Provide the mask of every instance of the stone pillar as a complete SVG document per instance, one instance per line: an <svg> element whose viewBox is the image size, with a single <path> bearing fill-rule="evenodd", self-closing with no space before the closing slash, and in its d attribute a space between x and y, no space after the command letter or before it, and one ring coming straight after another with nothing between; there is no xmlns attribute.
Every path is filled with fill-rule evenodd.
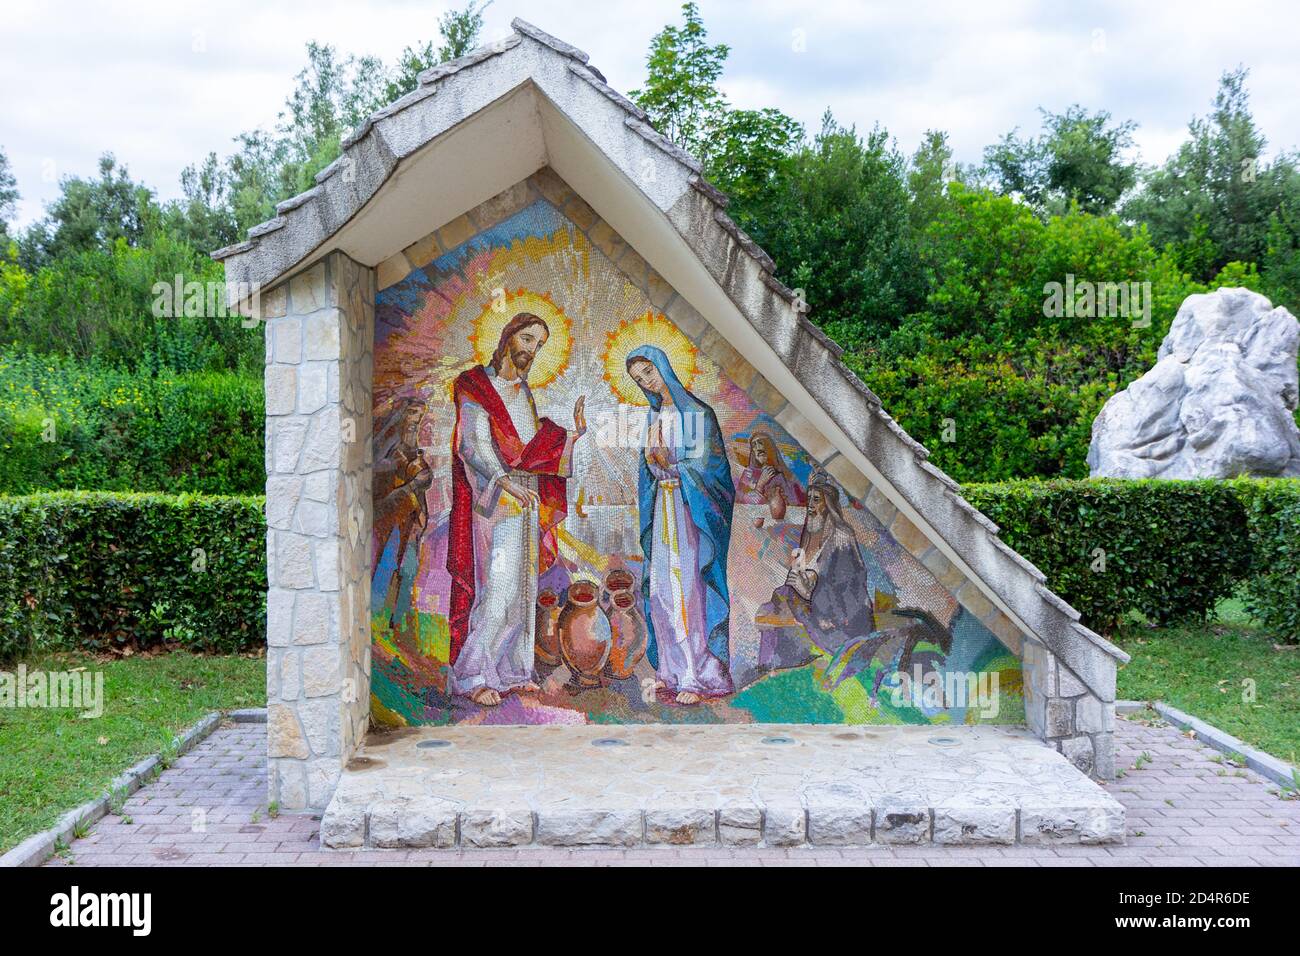
<svg viewBox="0 0 1300 956"><path fill-rule="evenodd" d="M324 809L344 767L364 737L368 721L370 656L369 609L372 441L372 383L375 280L374 271L335 251L261 297L266 324L266 423L268 799L286 811Z"/></svg>
<svg viewBox="0 0 1300 956"><path fill-rule="evenodd" d="M1114 738L1115 702L1101 701L1050 651L1036 640L1025 640L1022 667L1026 722L1029 729L1064 755L1082 771L1104 780L1115 779Z"/></svg>

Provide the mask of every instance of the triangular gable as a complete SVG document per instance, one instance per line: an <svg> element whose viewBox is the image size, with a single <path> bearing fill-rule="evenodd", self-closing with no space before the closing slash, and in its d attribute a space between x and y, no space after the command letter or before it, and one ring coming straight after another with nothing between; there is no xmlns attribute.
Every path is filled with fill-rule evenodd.
<svg viewBox="0 0 1300 956"><path fill-rule="evenodd" d="M928 453L889 417L874 394L840 361L840 350L797 309L794 294L774 277L772 260L726 217L726 199L700 177L698 163L650 128L642 111L608 87L583 53L516 19L511 37L423 74L420 88L371 117L344 144L344 156L318 175L315 188L278 206L276 218L250 231L248 240L213 254L226 263L228 282L270 286L336 248L362 263L391 271L434 222L448 223L548 164L680 295L679 313L700 316L721 347L737 351L788 401L782 426L800 442L824 452L825 466L845 488L860 488L897 527L896 535L938 575L950 574L959 593L1046 648L1101 701L1114 700L1114 666L1128 656L1078 622L1078 614L1046 587L1042 573L997 538L997 527L962 498L957 485L928 461Z"/></svg>

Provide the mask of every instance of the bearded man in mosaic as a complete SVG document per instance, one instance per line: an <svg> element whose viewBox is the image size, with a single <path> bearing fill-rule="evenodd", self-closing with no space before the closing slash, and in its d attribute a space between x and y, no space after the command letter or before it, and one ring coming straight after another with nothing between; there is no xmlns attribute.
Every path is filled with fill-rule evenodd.
<svg viewBox="0 0 1300 956"><path fill-rule="evenodd" d="M801 665L812 659L812 647L831 655L872 634L874 627L874 611L869 576L856 535L842 513L839 490L826 473L819 471L810 479L804 528L785 583L773 593L772 601L758 612L762 638L759 663L763 668L782 668Z"/></svg>
<svg viewBox="0 0 1300 956"><path fill-rule="evenodd" d="M582 397L574 407L575 430L567 431L548 418L540 418L527 381L528 371L551 333L545 321L533 313L520 312L504 327L490 364L471 367L455 379L453 391L456 420L452 440L452 502L446 567L452 579L450 626L451 691L484 706L499 705L503 692L538 690L534 677L535 606L538 578L557 558L555 529L566 513L566 478L570 475L574 443L587 430Z"/></svg>

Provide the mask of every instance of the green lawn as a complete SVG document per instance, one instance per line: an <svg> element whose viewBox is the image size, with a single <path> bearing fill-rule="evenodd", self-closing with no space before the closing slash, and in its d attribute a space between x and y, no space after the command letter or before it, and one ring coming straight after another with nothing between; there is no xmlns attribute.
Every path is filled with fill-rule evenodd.
<svg viewBox="0 0 1300 956"><path fill-rule="evenodd" d="M1300 648L1276 650L1274 637L1250 625L1235 602L1224 602L1217 621L1204 625L1152 629L1136 625L1117 635L1116 640L1134 659L1119 670L1117 692L1120 699L1147 700L1160 699L1292 764L1300 764ZM1252 681L1254 700L1248 699Z"/></svg>
<svg viewBox="0 0 1300 956"><path fill-rule="evenodd" d="M265 660L259 657L203 656L179 652L155 656L103 661L84 655L62 654L26 661L27 672L83 669L103 672L103 715L84 719L78 711L28 707L0 707L0 853L57 821L62 814L103 792L111 780L143 757L160 752L175 735L212 710L265 706ZM14 674L17 665L7 665L3 669Z"/></svg>

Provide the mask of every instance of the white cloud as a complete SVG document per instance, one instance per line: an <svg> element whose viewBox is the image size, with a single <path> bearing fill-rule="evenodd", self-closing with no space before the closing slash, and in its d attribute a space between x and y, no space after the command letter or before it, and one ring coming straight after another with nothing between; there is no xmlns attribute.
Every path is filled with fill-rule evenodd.
<svg viewBox="0 0 1300 956"><path fill-rule="evenodd" d="M733 47L723 88L739 106L779 106L814 130L825 107L863 131L880 121L909 153L928 127L947 130L960 160L977 161L984 146L1011 128L1038 129L1037 106L1060 110L1075 102L1140 122L1137 142L1145 160L1160 161L1181 141L1189 118L1207 112L1220 73L1240 63L1250 67L1254 114L1276 150L1300 144L1300 99L1294 95L1296 18L1287 2L1235 2L1230 10L1207 0L1165 5L1103 2L1084 10L1012 0L980 3L859 3L848 0L705 2L700 5L712 39ZM42 4L26 0L7 0L0 46L0 144L11 158L23 197L19 221L30 222L57 193L57 175L92 175L98 154L111 150L164 198L177 195L180 170L212 150L224 154L241 131L273 123L312 39L335 44L345 52L394 58L404 46L435 36L437 15L449 6L411 0L300 0L272 5L253 1ZM486 38L504 35L516 14L586 50L616 88L629 90L641 82L649 37L680 14L677 0L618 0L595 6L587 0L494 0L487 12ZM802 31L806 51L794 50L795 30Z"/></svg>

